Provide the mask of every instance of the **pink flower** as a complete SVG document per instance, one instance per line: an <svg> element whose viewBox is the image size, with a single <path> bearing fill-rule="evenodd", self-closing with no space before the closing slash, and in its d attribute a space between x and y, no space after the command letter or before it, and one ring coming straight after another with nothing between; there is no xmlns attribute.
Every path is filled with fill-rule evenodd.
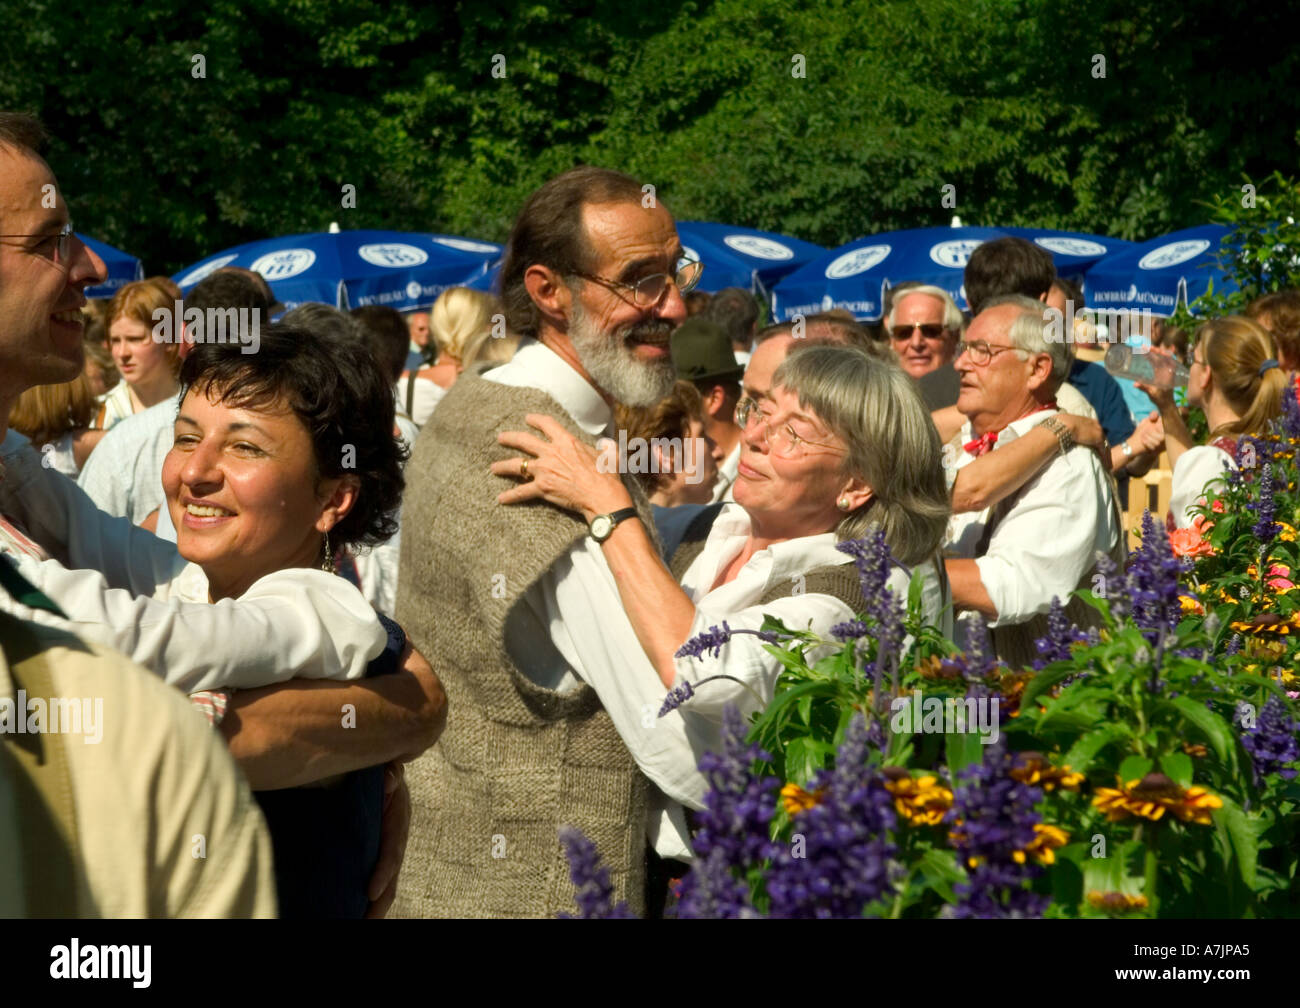
<svg viewBox="0 0 1300 1008"><path fill-rule="evenodd" d="M1191 527L1175 530L1169 534L1170 545L1175 556L1182 557L1204 557L1213 555L1213 547L1204 539L1203 535L1208 529L1202 516L1197 516Z"/></svg>
<svg viewBox="0 0 1300 1008"><path fill-rule="evenodd" d="M1271 564L1268 571L1268 585L1276 591L1290 590L1296 586L1289 579L1290 570L1283 564Z"/></svg>

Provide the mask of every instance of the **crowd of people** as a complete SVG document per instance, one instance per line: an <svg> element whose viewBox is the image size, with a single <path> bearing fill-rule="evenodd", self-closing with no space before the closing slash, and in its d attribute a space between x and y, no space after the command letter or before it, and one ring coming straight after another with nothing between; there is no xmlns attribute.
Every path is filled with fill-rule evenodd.
<svg viewBox="0 0 1300 1008"><path fill-rule="evenodd" d="M771 701L783 667L753 632L718 642L709 685L681 645L719 625L757 632L768 616L824 635L867 607L846 542L880 532L892 558L886 586L902 598L916 585L926 620L951 638L988 633L988 646L1013 668L1032 662L1054 599L1084 627L1097 615L1072 594L1089 586L1102 557L1123 564L1125 486L1166 452L1174 474L1170 527L1186 525L1206 485L1235 463L1235 439L1265 429L1300 361L1300 292L1269 295L1243 316L1208 321L1190 338L1162 325L1150 351L1191 356L1185 404L1168 389L1118 383L1096 360L1106 346L1052 338L1051 311L1074 317L1085 296L1034 244L1010 237L977 246L966 269L967 314L939 287L907 283L893 287L879 328L834 311L763 326L759 302L749 290L699 291L703 267L685 255L668 208L643 205L641 183L616 171L580 166L541 185L518 212L500 272L500 296L449 288L425 313L306 304L285 312L261 275L225 267L184 292L161 276L123 286L107 304L87 305L84 288L103 280L103 264L73 233L34 119L0 114L0 553L0 817L21 827L0 836L0 913L11 915L554 916L574 904L558 830L575 825L598 845L620 900L654 917L691 861L693 817L706 791L699 759L720 746L723 708L753 713ZM91 727L15 734L20 697L103 698L102 745L85 747ZM185 309L257 313L258 345L154 337L156 320ZM1210 436L1199 446L1187 428L1186 407L1202 408Z"/></svg>

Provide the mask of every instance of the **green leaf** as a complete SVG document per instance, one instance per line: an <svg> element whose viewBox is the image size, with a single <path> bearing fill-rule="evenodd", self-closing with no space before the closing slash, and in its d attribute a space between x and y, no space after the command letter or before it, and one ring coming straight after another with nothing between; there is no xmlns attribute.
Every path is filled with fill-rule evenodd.
<svg viewBox="0 0 1300 1008"><path fill-rule="evenodd" d="M1150 772L1153 766L1153 761L1148 758L1134 754L1127 757L1121 764L1118 772L1122 782L1126 784L1131 781L1140 779Z"/></svg>
<svg viewBox="0 0 1300 1008"><path fill-rule="evenodd" d="M1115 724L1101 727L1087 733L1078 739L1065 755L1063 763L1073 771L1086 773L1098 753L1108 745L1118 740L1131 737L1131 729L1127 725Z"/></svg>
<svg viewBox="0 0 1300 1008"><path fill-rule="evenodd" d="M1258 841L1251 821L1243 810L1231 799L1224 795L1219 794L1224 806L1213 812L1214 823L1225 831L1236 861L1241 878L1246 887L1251 890L1255 889L1257 879L1256 866L1258 855Z"/></svg>
<svg viewBox="0 0 1300 1008"><path fill-rule="evenodd" d="M952 886L966 881L967 877L958 864L955 852L949 850L929 849L916 861L925 874L927 883L944 901L950 903L955 902L956 896Z"/></svg>
<svg viewBox="0 0 1300 1008"><path fill-rule="evenodd" d="M1187 697L1178 697L1160 702L1158 709L1171 706L1187 721L1197 728L1205 737L1222 763L1235 775L1237 768L1236 740L1229 727L1221 717L1207 709L1200 701ZM1178 732L1180 736L1186 733Z"/></svg>
<svg viewBox="0 0 1300 1008"><path fill-rule="evenodd" d="M1181 787L1186 788L1191 786L1193 775L1193 767L1191 757L1181 752L1175 752L1166 754L1160 757L1159 763L1163 772Z"/></svg>
<svg viewBox="0 0 1300 1008"><path fill-rule="evenodd" d="M1021 709L1029 709L1036 698L1070 676L1078 673L1078 669L1069 664L1065 667L1045 670L1027 684L1021 698Z"/></svg>
<svg viewBox="0 0 1300 1008"><path fill-rule="evenodd" d="M985 747L981 741L979 734L972 732L954 732L945 734L945 745L946 761L951 775L955 778L957 774L971 764L982 762Z"/></svg>

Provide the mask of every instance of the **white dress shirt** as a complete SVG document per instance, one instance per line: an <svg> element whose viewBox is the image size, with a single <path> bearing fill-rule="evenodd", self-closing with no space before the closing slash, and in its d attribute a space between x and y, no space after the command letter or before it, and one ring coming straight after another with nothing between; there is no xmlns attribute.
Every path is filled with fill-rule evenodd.
<svg viewBox="0 0 1300 1008"><path fill-rule="evenodd" d="M125 380L121 380L114 387L99 398L98 402L104 409L104 415L101 423L97 415L92 421L92 428L108 430L135 413L130 393L130 387Z"/></svg>
<svg viewBox="0 0 1300 1008"><path fill-rule="evenodd" d="M1053 596L1066 603L1095 561L1097 552L1109 552L1117 542L1119 531L1110 484L1093 451L1078 446L1052 460L1016 494L1014 506L997 525L983 554L975 554L994 509L952 515L945 541L944 556L975 559L983 585L999 615L987 625L994 627L1020 624L1049 609ZM1011 442L1056 412L1044 410L1016 420L1000 432L994 451ZM974 455L959 450L944 453L945 466L958 470L974 461ZM961 445L974 438L969 420L959 435Z"/></svg>
<svg viewBox="0 0 1300 1008"><path fill-rule="evenodd" d="M137 414L128 416L113 426L91 453L78 479L78 484L98 507L112 515L126 517L137 525L164 502L160 476L164 460L174 442L174 429L179 399L171 397Z"/></svg>
<svg viewBox="0 0 1300 1008"><path fill-rule="evenodd" d="M830 641L830 627L858 616L844 602L834 596L803 592L802 575L815 568L852 563L852 557L838 549L832 532L785 541L755 553L731 581L714 589L713 585L746 544L752 527L749 515L739 504L726 505L713 524L703 549L685 573L682 586L697 607L690 635L694 637L726 622L731 630L760 630L767 615L780 619L790 630L809 630ZM719 724L726 704L737 704L744 717L770 703L783 665L765 649L765 642L751 634L734 634L715 657L677 658L678 684L684 679L693 683L721 673L741 680L740 684L726 678L702 685L682 707L690 724L701 718ZM951 607L934 564L926 561L910 571L895 564L885 585L906 606L911 576L919 573L923 586L923 610L928 622L951 634ZM760 601L773 587L789 585L795 594L760 605ZM809 653L810 664L821 656L816 650ZM902 646L904 651L912 642L906 637Z"/></svg>
<svg viewBox="0 0 1300 1008"><path fill-rule="evenodd" d="M733 449L718 466L718 473L713 489L712 503L733 501L734 484L737 477L739 460L743 443L739 441Z"/></svg>
<svg viewBox="0 0 1300 1008"><path fill-rule="evenodd" d="M1193 524L1194 516L1189 509L1203 502L1206 485L1212 481L1221 481L1226 470L1236 470L1235 460L1229 453L1213 444L1192 447L1182 454L1173 468L1170 507L1177 528L1187 528Z"/></svg>
<svg viewBox="0 0 1300 1008"><path fill-rule="evenodd" d="M10 431L0 450L0 512L14 516L36 542L69 563L35 559L14 536L0 536L0 549L28 580L58 604L70 619L27 608L0 592L0 606L22 618L58 627L120 651L188 693L223 686L244 688L281 682L294 677L349 679L363 678L368 663L385 648L386 634L369 605L350 583L322 571L298 568L274 572L258 580L238 599L208 604L208 584L201 569L180 557L174 546L131 524L100 511L72 481L45 468L25 438Z"/></svg>

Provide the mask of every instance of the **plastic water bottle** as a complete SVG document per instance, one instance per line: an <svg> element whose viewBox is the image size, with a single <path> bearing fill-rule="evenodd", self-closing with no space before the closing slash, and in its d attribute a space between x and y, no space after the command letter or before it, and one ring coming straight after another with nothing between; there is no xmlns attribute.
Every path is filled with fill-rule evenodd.
<svg viewBox="0 0 1300 1008"><path fill-rule="evenodd" d="M1157 387L1174 389L1186 387L1189 380L1189 371L1183 364L1171 356L1152 350L1142 353L1135 353L1132 347L1125 344L1116 344L1107 349L1103 365L1112 376L1131 380Z"/></svg>

